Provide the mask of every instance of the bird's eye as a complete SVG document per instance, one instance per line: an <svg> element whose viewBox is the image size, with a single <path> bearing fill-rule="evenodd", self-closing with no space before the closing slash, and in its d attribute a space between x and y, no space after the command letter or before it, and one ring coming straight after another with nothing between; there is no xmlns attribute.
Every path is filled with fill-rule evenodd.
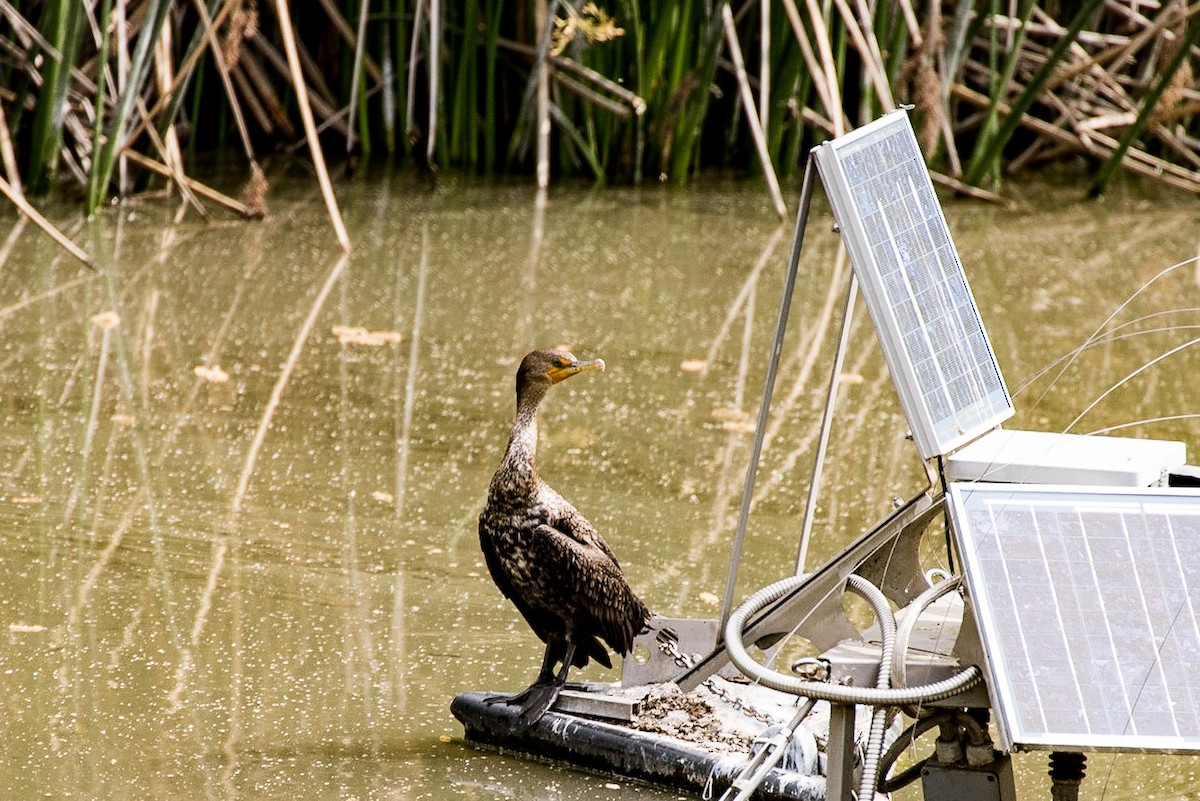
<svg viewBox="0 0 1200 801"><path fill-rule="evenodd" d="M553 358L553 366L557 368L561 368L566 366L566 361L562 358L557 356Z"/></svg>

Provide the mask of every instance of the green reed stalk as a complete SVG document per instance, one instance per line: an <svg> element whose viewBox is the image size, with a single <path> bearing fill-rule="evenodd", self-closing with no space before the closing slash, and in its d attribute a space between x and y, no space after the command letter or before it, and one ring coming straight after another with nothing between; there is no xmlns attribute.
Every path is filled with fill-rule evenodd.
<svg viewBox="0 0 1200 801"><path fill-rule="evenodd" d="M43 52L46 64L42 77L40 101L35 108L32 131L29 183L32 192L41 193L48 191L57 163L67 105L68 90L71 82L71 67L81 42L84 23L82 5L74 0L57 0L46 7L43 18L47 20L48 42L58 53Z"/></svg>
<svg viewBox="0 0 1200 801"><path fill-rule="evenodd" d="M1124 132L1112 153L1101 167L1088 190L1089 196L1094 197L1102 194L1113 174L1120 165L1126 153L1133 142L1151 121L1160 98L1179 70L1190 56L1191 47L1200 39L1200 22L1193 22L1187 26L1181 42L1176 43L1176 50L1168 64L1163 68L1149 92L1141 99L1142 106L1136 119Z"/></svg>
<svg viewBox="0 0 1200 801"><path fill-rule="evenodd" d="M670 176L675 180L685 180L698 163L700 138L702 123L708 108L709 92L705 89L712 83L722 36L723 24L719 13L712 13L704 26L702 34L694 40L695 60L688 60L696 65L698 84L690 94L675 130L675 146L672 154ZM676 58L676 74L682 75L683 59Z"/></svg>
<svg viewBox="0 0 1200 801"><path fill-rule="evenodd" d="M383 79L380 120L383 127L385 149L389 158L395 154L395 86L395 60L391 42L392 26L382 25L379 32L380 42L380 60ZM390 12L390 3L384 1L383 10L385 19ZM364 125L367 120L364 114Z"/></svg>
<svg viewBox="0 0 1200 801"><path fill-rule="evenodd" d="M92 138L92 153L99 153L103 145L108 69L101 68L97 70L95 95L93 101L93 114L94 122ZM99 22L100 38L100 48L97 63L101 65L107 65L110 36L104 35L108 30L111 19L112 0L103 0ZM96 185L99 177L97 170L93 170L89 175L88 196L98 195L100 191Z"/></svg>
<svg viewBox="0 0 1200 801"><path fill-rule="evenodd" d="M478 85L476 74L479 50L481 45L479 26L471 23L479 17L477 0L466 0L463 14L466 22L461 31L461 37L458 41L458 59L453 94L449 109L449 156L452 161L460 163L470 168L475 168L479 162L478 138L474 122L478 99L476 89Z"/></svg>
<svg viewBox="0 0 1200 801"><path fill-rule="evenodd" d="M149 69L154 45L171 8L170 0L149 0L150 5L138 39L123 95L118 98L119 102L116 114L110 124L110 132L101 149L95 153L92 170L98 173L90 182L85 211L89 216L101 205L112 175L116 159L123 144L124 132L134 106L142 91Z"/></svg>
<svg viewBox="0 0 1200 801"><path fill-rule="evenodd" d="M980 129L973 156L967 167L968 182L974 183L980 180L985 172L997 173L998 161L993 153L990 162L983 162L990 150L989 146L998 133L999 106L1004 100L1018 65L1021 61L1026 28L1034 8L1034 0L1023 0L1019 12L1020 24L1014 34L1002 69L996 72L991 88L991 101ZM992 48L988 58L995 60L999 33L996 26L992 25L990 31Z"/></svg>
<svg viewBox="0 0 1200 801"><path fill-rule="evenodd" d="M966 171L965 181L970 184L978 184L985 173L995 168L998 164L1004 148L1021 123L1022 116L1033 104L1064 60L1069 48L1076 40L1083 26L1106 0L1084 0L1044 63L1034 74L1022 92L1012 104L1010 109L994 136L990 138L984 147L978 148Z"/></svg>
<svg viewBox="0 0 1200 801"><path fill-rule="evenodd" d="M496 97L498 89L498 59L500 26L505 5L503 0L494 0L490 5L486 23L484 69L484 129L483 168L485 172L490 174L495 170L497 162L497 130L498 123ZM472 24L468 19L467 24Z"/></svg>

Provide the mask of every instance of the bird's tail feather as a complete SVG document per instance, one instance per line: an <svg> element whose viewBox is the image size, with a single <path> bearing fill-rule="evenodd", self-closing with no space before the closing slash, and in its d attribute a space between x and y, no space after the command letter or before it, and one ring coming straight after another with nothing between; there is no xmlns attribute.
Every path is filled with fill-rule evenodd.
<svg viewBox="0 0 1200 801"><path fill-rule="evenodd" d="M594 635L579 643L572 663L574 667L583 668L590 658L606 668L611 668L612 664L606 648Z"/></svg>

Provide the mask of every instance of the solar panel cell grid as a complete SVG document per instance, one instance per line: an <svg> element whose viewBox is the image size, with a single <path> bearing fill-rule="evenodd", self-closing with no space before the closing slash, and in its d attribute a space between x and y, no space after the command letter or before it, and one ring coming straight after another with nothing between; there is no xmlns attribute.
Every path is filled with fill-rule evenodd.
<svg viewBox="0 0 1200 801"><path fill-rule="evenodd" d="M988 655L986 668L1003 742L1007 748L1061 748L1184 751L1200 751L1200 494L1155 488L1136 490L1025 487L1008 485L954 484L948 496L955 536L964 560L968 589Z"/></svg>
<svg viewBox="0 0 1200 801"><path fill-rule="evenodd" d="M901 110L817 149L816 160L838 220L917 444L926 458L947 452L1011 416L1011 404L906 114Z"/></svg>

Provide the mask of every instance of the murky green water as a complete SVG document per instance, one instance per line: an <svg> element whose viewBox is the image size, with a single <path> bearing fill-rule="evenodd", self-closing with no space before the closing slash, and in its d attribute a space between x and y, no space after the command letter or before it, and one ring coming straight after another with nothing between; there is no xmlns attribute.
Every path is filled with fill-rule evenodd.
<svg viewBox="0 0 1200 801"><path fill-rule="evenodd" d="M515 364L530 346L567 344L582 356L604 356L610 368L558 388L544 407L541 471L603 530L649 605L669 615L714 615L707 593L719 594L792 230L776 226L758 185L553 191L542 210L529 187L401 180L349 184L341 190L355 254L341 259L314 188L297 178L274 187L268 223L173 221L174 205L152 201L109 212L74 234L99 260L99 272L84 272L31 227L8 236L16 217L0 216L0 364L0 523L0 699L0 777L6 798L371 798L576 799L673 798L675 794L478 751L465 745L447 706L458 691L524 687L540 664L541 646L486 578L474 523L508 431ZM947 214L1011 389L1078 344L1145 280L1197 253L1200 213L1193 199L1127 189L1095 205L1048 187L1026 189L1033 212L948 202ZM808 238L740 587L744 593L791 571L832 345L818 334L842 307L828 217L819 209ZM922 472L861 309L810 559L819 561L922 485ZM1051 387L1045 378L1016 396L1023 427L1059 429L1126 373L1197 335L1197 275L1190 265L1165 276L1118 315L1127 336L1088 351ZM1087 414L1072 430L1089 431L1131 419L1196 413L1196 355L1187 349L1134 379ZM1192 759L1094 757L1086 798L1199 798ZM1185 418L1137 428L1143 435L1185 438L1198 459L1200 423ZM1018 760L1026 797L1045 797L1043 757ZM386 333L376 345L338 341L339 325Z"/></svg>

